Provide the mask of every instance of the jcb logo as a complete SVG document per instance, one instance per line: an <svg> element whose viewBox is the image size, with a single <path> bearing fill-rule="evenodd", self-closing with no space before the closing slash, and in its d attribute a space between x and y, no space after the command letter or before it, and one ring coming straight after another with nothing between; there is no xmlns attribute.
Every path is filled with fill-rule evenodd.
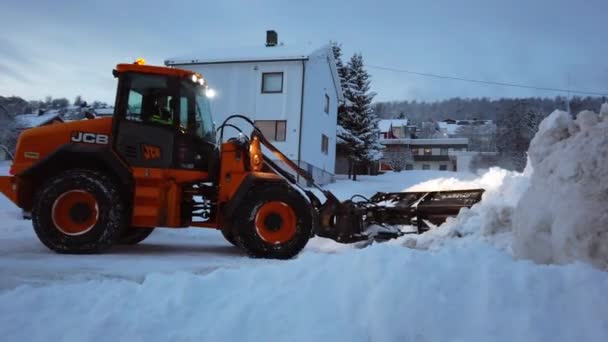
<svg viewBox="0 0 608 342"><path fill-rule="evenodd" d="M142 145L144 159L148 160L159 159L161 158L161 150L159 147L151 145Z"/></svg>
<svg viewBox="0 0 608 342"><path fill-rule="evenodd" d="M109 140L109 136L104 134L99 134L84 132L80 132L72 132L71 137L71 141L77 143L97 144L104 145L108 144Z"/></svg>

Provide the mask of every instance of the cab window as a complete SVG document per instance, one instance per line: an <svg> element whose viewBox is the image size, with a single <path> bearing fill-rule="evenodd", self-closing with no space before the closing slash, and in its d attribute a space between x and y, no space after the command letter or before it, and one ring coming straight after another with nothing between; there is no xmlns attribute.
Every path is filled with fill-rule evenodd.
<svg viewBox="0 0 608 342"><path fill-rule="evenodd" d="M154 75L134 74L131 77L127 104L126 119L131 121L146 122L163 125L172 125L174 121L176 105L174 99L174 92L167 77Z"/></svg>

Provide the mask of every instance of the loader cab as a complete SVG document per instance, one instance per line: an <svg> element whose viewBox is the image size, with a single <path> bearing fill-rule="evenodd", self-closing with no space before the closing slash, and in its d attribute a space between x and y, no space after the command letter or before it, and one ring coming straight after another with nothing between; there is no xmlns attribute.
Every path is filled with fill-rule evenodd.
<svg viewBox="0 0 608 342"><path fill-rule="evenodd" d="M114 74L118 77L118 87L116 101L116 108L113 126L114 147L117 152L132 167L186 169L209 171L215 157L215 131L212 120L209 99L206 95L206 86L201 76L185 70L132 64L119 64Z"/></svg>

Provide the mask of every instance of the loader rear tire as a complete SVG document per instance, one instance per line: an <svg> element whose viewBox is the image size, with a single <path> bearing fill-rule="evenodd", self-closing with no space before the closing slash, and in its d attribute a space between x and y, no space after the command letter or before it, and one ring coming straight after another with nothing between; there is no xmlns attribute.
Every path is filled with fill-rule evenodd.
<svg viewBox="0 0 608 342"><path fill-rule="evenodd" d="M135 245L145 240L149 236L151 235L155 228L139 227L127 227L122 233L120 237L117 242L117 244L124 245Z"/></svg>
<svg viewBox="0 0 608 342"><path fill-rule="evenodd" d="M292 258L304 248L311 236L313 228L313 211L308 201L298 192L289 186L282 184L264 184L252 187L245 196L234 220L232 231L236 244L250 256L257 258L286 259Z"/></svg>
<svg viewBox="0 0 608 342"><path fill-rule="evenodd" d="M102 252L107 249L120 238L122 232L126 226L127 219L124 202L120 192L114 181L103 173L84 169L72 169L61 173L47 181L36 194L34 198L32 214L33 227L39 239L46 247L59 253L68 253L77 254Z"/></svg>

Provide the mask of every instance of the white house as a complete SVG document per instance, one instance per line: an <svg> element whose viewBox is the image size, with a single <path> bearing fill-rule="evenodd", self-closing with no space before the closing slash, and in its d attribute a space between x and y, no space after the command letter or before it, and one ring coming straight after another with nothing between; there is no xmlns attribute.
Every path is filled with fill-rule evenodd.
<svg viewBox="0 0 608 342"><path fill-rule="evenodd" d="M225 48L216 51L208 50L190 56L170 58L165 61L166 65L192 70L202 74L216 94L211 103L214 120L219 126L228 115L241 114L251 118L267 137L290 158L312 173L317 183L324 184L332 181L335 167L337 114L338 105L343 99L333 53L330 45L319 47L294 47L277 44L277 37L275 31L268 31L266 45L243 49ZM237 133L232 129L227 129L225 135L231 136Z"/></svg>

